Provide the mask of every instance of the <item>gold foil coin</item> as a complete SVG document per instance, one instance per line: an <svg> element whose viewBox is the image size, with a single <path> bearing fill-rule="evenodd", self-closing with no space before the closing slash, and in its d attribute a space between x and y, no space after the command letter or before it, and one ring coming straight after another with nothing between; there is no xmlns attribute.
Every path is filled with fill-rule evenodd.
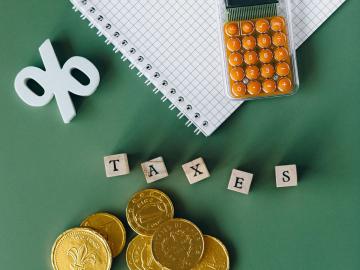
<svg viewBox="0 0 360 270"><path fill-rule="evenodd" d="M174 210L173 205L171 201L167 195L162 192L158 190L152 189L147 189L134 194L129 202L126 210L126 214L127 220L130 226L137 234L145 236L151 236L160 225L174 216Z"/></svg>
<svg viewBox="0 0 360 270"><path fill-rule="evenodd" d="M143 236L136 236L129 244L126 251L126 260L129 270L164 270L167 268L164 268L157 263L154 258L151 249L151 237Z"/></svg>
<svg viewBox="0 0 360 270"><path fill-rule="evenodd" d="M214 270L212 269L221 270L228 270L230 264L229 260L229 256L226 248L221 241L211 236L204 235L205 247L203 256L201 260L192 270Z"/></svg>
<svg viewBox="0 0 360 270"><path fill-rule="evenodd" d="M183 270L192 268L201 260L204 250L204 239L202 234L198 227L191 222L184 219L172 219L160 225L152 237L152 252L156 261L164 267L174 270Z"/></svg>
<svg viewBox="0 0 360 270"><path fill-rule="evenodd" d="M120 220L115 216L111 214L107 213L97 213L88 217L81 223L80 227L88 227L98 232L104 237L108 244L111 250L113 258L119 255L123 249L125 245L126 241L126 232L124 226Z"/></svg>
<svg viewBox="0 0 360 270"><path fill-rule="evenodd" d="M88 228L75 228L66 231L57 238L53 246L51 256L52 265L54 270L109 270L112 262L111 251L105 239L100 234L93 230Z"/></svg>

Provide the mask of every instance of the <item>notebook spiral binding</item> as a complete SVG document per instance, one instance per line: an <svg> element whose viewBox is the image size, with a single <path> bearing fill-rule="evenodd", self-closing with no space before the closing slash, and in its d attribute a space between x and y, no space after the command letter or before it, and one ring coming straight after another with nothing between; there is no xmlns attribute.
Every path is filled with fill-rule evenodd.
<svg viewBox="0 0 360 270"><path fill-rule="evenodd" d="M175 88L171 87L166 79L161 79L161 75L158 71L153 71L153 67L150 63L146 63L144 56L143 56L137 52L136 48L130 45L127 39L121 39L122 34L117 29L113 30L112 24L102 15L98 13L96 8L91 4L89 0L81 0L80 2L82 6L81 9L86 9L87 12L82 12L80 17L82 20L89 19L89 26L91 29L95 27L98 29L97 33L98 37L105 36L105 43L108 45L113 44L114 46L113 50L115 54L121 51L122 55L121 59L125 62L129 59L133 60L128 67L131 69L138 68L137 76L140 78L146 74L148 78L152 78L154 80L146 79L145 82L146 86L154 85L153 93L156 94L160 91L160 86L163 90L163 92L168 92L173 97L170 101L169 109L172 111L176 108L180 111L177 116L180 120L186 115L173 103L177 102L181 106L185 101L181 95L176 96L177 92ZM200 121L201 116L199 112L194 112L194 119L199 120L202 127L205 128L210 124L207 120ZM192 120L188 119L185 124L185 126L189 127L194 124L196 126ZM191 104L185 105L186 111L190 111L193 109ZM193 132L197 135L201 134L201 129L197 127ZM95 26L104 24L107 31L102 32L100 27ZM169 98L163 93L162 102L166 102ZM76 13L79 9L73 3L73 9ZM117 43L124 49L120 51L116 46ZM83 14L88 14L88 17Z"/></svg>

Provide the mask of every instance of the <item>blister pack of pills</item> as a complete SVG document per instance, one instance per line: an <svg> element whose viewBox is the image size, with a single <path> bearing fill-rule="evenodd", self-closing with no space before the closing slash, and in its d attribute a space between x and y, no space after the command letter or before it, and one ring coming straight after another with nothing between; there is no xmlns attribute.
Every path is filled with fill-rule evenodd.
<svg viewBox="0 0 360 270"><path fill-rule="evenodd" d="M226 0L226 14L224 24L224 67L226 71L226 94L233 99L243 100L288 95L295 93L299 85L295 51L292 37L290 3L286 0L274 1L247 1L251 3L246 6L246 1Z"/></svg>

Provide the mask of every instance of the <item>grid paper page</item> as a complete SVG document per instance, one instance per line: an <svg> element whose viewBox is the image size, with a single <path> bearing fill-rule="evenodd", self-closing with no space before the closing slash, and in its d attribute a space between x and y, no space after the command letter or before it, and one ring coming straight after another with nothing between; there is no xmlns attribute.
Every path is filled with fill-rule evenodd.
<svg viewBox="0 0 360 270"><path fill-rule="evenodd" d="M319 26L337 10L346 0L292 0L292 15L293 27L295 38L294 36L295 45L297 49L307 38L311 36Z"/></svg>
<svg viewBox="0 0 360 270"><path fill-rule="evenodd" d="M169 87L177 89L176 99L159 87L162 92L190 120L206 135L210 135L242 104L225 98L224 89L221 52L219 44L221 37L219 21L218 0L71 0L80 10L104 34L110 31L105 24L97 24L91 17L90 10L81 9L81 5L85 2L96 9L97 14L101 14L116 29L122 33L132 46L161 74L161 78L169 81ZM292 0L293 28L297 48L346 0L323 0L319 1L305 0ZM145 73L148 78L156 85L152 76ZM120 47L119 43L114 43L115 47Z"/></svg>
<svg viewBox="0 0 360 270"><path fill-rule="evenodd" d="M91 4L125 35L127 39L161 75L176 90L178 95L184 99L181 103L186 106L191 105L191 110L182 110L189 119L197 124L205 135L209 135L240 105L224 97L224 87L220 41L217 0L92 0ZM207 126L202 126L203 121L207 121Z"/></svg>

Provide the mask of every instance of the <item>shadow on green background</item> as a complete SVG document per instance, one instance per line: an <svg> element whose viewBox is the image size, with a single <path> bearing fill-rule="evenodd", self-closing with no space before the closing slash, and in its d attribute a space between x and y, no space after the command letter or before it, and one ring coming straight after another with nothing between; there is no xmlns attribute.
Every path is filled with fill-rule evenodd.
<svg viewBox="0 0 360 270"><path fill-rule="evenodd" d="M359 1L349 1L313 36L298 51L301 85L298 94L292 97L248 102L237 111L215 134L208 138L193 135L193 130L185 127L185 121L176 119L176 113L170 111L148 87L112 51L72 10L68 1L31 0L24 2L1 0L2 18L0 52L1 127L0 138L0 208L2 214L0 236L0 259L3 269L50 269L50 249L57 235L68 228L76 226L88 215L97 211L109 211L117 214L125 221L124 211L128 200L134 192L147 187L160 188L169 194L175 203L176 216L188 218L198 224L204 233L214 235L222 240L230 250L232 269L353 270L360 268L359 199L360 188L358 172L360 143L359 40L358 32L348 25L358 25L358 18L353 13L360 8ZM13 81L19 69L31 65L42 66L37 49L47 37L54 41L62 63L75 54L86 57L99 67L102 77L101 85L95 94L87 98L75 98L78 114L71 124L63 125L55 102L41 108L29 108L14 94ZM130 175L111 179L105 179L102 156L120 152L128 153L132 170ZM181 169L182 164L199 156L204 157L213 176L208 180L190 187ZM170 172L169 178L147 186L138 164L144 161L162 155ZM225 190L232 168L238 168L256 174L249 197ZM276 164L298 164L300 180L298 188L275 189L274 168ZM114 263L113 269L125 269L124 253ZM135 236L128 227L129 238Z"/></svg>

